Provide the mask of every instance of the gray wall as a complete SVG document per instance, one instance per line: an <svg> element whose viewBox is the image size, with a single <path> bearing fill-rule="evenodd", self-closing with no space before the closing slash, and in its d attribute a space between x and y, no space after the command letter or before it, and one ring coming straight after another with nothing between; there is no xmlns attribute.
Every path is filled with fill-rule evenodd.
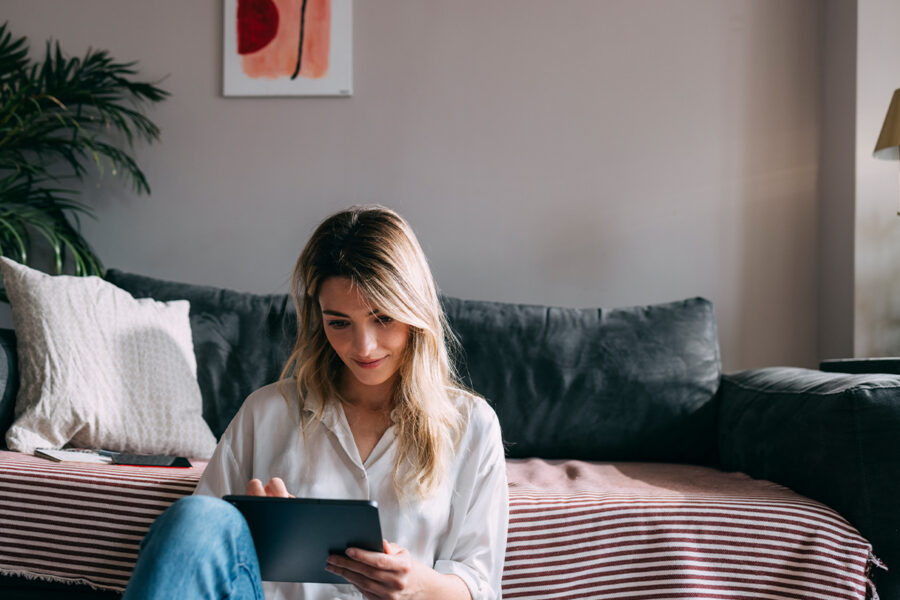
<svg viewBox="0 0 900 600"><path fill-rule="evenodd" d="M856 356L900 356L900 215L900 187L898 183L898 162L875 159L872 155L893 91L900 86L900 38L897 34L897 26L900 22L900 4L895 0L859 0L856 106L855 165L855 330L854 348Z"/></svg>
<svg viewBox="0 0 900 600"><path fill-rule="evenodd" d="M819 308L817 329L819 334L819 358L839 358L853 356L854 324L854 236L856 133L857 5L857 0L824 0L822 13L821 80L821 119L819 189L820 202L818 243L819 259L817 267Z"/></svg>
<svg viewBox="0 0 900 600"><path fill-rule="evenodd" d="M86 194L100 217L83 228L109 266L156 276L260 292L283 291L294 260L310 230L325 216L350 203L381 202L397 208L416 228L443 291L461 297L576 306L611 306L650 303L702 294L715 302L726 369L782 364L813 366L817 359L817 230L819 226L820 101L822 4L814 0L565 0L355 1L353 98L226 99L221 96L222 1L4 0L3 18L38 49L50 34L75 54L90 46L109 49L120 60L139 59L144 76L161 80L174 96L151 114L163 128L163 143L137 150L153 187L152 198L137 197L114 181L88 182Z"/></svg>

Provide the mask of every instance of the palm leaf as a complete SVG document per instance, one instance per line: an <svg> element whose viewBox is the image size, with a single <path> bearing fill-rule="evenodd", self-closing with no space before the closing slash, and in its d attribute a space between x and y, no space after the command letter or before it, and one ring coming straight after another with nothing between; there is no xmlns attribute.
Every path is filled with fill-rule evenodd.
<svg viewBox="0 0 900 600"><path fill-rule="evenodd" d="M14 78L16 73L26 70L28 62L28 52L27 41L25 37L13 39L12 33L6 30L5 23L0 29L0 89L4 88L7 80Z"/></svg>
<svg viewBox="0 0 900 600"><path fill-rule="evenodd" d="M136 62L117 62L104 50L88 50L83 57L66 57L58 42L47 41L42 61L29 61L27 40L23 37L15 38L4 22L0 27L0 253L27 264L34 244L41 244L51 251L56 272L60 274L68 263L78 275L103 274L102 263L80 233L79 215L93 216L92 208L80 201L76 183L84 178L91 166L103 175L108 168L112 175L126 177L138 193L150 193L150 186L145 175L131 155L135 141L153 142L159 140L160 128L143 113L147 107L168 97L169 93L150 82L137 80Z"/></svg>

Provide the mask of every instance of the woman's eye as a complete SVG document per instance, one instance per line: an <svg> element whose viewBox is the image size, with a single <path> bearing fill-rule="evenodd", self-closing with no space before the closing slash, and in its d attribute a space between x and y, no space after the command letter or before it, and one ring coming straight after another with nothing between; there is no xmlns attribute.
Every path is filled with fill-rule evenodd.
<svg viewBox="0 0 900 600"><path fill-rule="evenodd" d="M344 321L334 320L327 322L328 326L334 329L342 329L346 327L348 322Z"/></svg>
<svg viewBox="0 0 900 600"><path fill-rule="evenodd" d="M385 316L382 315L377 317L378 322L384 325L388 324L393 322L393 319L391 317Z"/></svg>

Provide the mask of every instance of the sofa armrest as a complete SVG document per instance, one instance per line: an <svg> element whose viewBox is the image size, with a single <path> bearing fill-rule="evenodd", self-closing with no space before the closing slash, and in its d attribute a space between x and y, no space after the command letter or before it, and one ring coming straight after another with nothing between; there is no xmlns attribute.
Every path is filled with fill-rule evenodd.
<svg viewBox="0 0 900 600"><path fill-rule="evenodd" d="M900 598L900 510L896 507L900 493L900 377L886 374L851 375L794 368L767 368L722 376L718 433L721 467L779 483L836 509L873 544L875 554L894 570L893 574L879 574L877 584L883 598Z"/></svg>
<svg viewBox="0 0 900 600"><path fill-rule="evenodd" d="M6 449L5 435L14 420L14 411L19 382L17 363L16 342L16 336L12 330L0 328L0 448Z"/></svg>

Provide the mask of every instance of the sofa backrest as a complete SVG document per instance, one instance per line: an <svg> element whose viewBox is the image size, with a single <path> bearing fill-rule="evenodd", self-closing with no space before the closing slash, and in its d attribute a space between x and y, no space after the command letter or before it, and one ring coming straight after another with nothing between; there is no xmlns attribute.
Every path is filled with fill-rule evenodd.
<svg viewBox="0 0 900 600"><path fill-rule="evenodd" d="M591 460L634 460L709 464L716 460L716 392L719 384L720 368L715 321L711 303L699 298L651 306L614 309L568 309L444 298L443 303L449 320L463 347L457 364L464 382L493 405L501 422L509 456ZM136 296L163 300L186 299L191 303L190 317L205 419L218 438L249 393L277 379L294 342L297 318L288 295L260 295L172 282L110 270L106 279ZM0 395L0 431L5 432L12 420L17 382L14 333L0 330L0 381L7 381Z"/></svg>
<svg viewBox="0 0 900 600"><path fill-rule="evenodd" d="M465 383L488 400L498 412L509 456L591 460L632 460L709 463L715 458L715 395L719 384L720 366L715 320L711 302L698 298L652 306L617 309L571 309L442 298L450 324L463 346L457 365ZM158 300L189 299L191 306L190 316L206 421L219 437L247 395L255 389L276 380L295 340L296 315L288 295L260 295L166 281L109 269L106 279L137 297L152 297Z"/></svg>
<svg viewBox="0 0 900 600"><path fill-rule="evenodd" d="M472 388L492 402L501 422L509 458L539 457L553 459L660 461L709 464L715 461L715 396L721 374L715 320L711 302L698 298L650 306L612 309L573 309L444 298L444 307L464 350L460 371Z"/></svg>

